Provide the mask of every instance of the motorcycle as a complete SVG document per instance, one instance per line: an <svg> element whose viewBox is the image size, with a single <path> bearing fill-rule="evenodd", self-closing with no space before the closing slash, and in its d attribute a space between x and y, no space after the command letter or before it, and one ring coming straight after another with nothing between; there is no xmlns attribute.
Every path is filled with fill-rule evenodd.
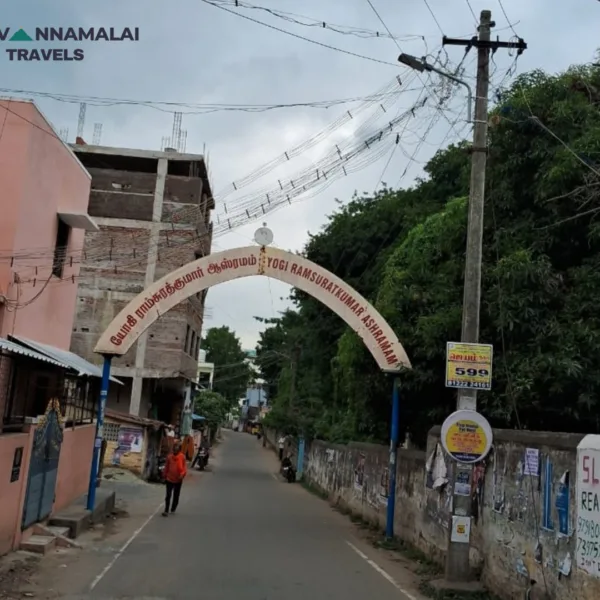
<svg viewBox="0 0 600 600"><path fill-rule="evenodd" d="M282 474L288 483L292 483L296 481L296 472L292 465L288 465L290 466L286 466L282 467Z"/></svg>
<svg viewBox="0 0 600 600"><path fill-rule="evenodd" d="M157 477L159 482L164 482L164 471L166 463L166 458L163 456L159 456L157 460Z"/></svg>
<svg viewBox="0 0 600 600"><path fill-rule="evenodd" d="M205 448L200 448L198 451L197 457L195 462L198 468L198 470L203 471L208 464L209 454L208 450Z"/></svg>

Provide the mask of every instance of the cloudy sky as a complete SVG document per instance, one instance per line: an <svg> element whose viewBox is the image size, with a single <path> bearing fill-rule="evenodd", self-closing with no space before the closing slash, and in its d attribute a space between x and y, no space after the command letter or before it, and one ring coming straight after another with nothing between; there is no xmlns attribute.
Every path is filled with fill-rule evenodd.
<svg viewBox="0 0 600 600"><path fill-rule="evenodd" d="M187 132L187 151L201 153L206 149L220 215L225 201L231 209L245 197L255 200L308 168L319 168L336 144L343 150L354 147L426 97L429 103L393 127L395 136L355 158L351 172L309 199L301 200L214 239L214 250L249 244L255 229L265 220L275 235L275 246L301 251L309 232L317 232L330 214L356 190L370 192L383 182L407 187L436 149L471 133L465 121L466 105L464 90L441 88L438 78L419 77L396 63L399 51L440 61L450 69L461 63L463 49L454 46L440 52L442 32L449 37L471 36L475 30L474 14L485 8L492 10L496 34L507 41L517 33L528 42L528 49L516 63L516 73L536 68L555 71L592 59L599 44L600 4L595 0L501 0L371 0L382 21L366 0L245 0L241 3L295 14L286 20L256 8L236 8L234 0L212 0L219 8L200 0L106 0L96 3L73 0L4 0L1 28L32 30L48 26L140 27L140 42L54 43L54 47L85 49L85 61L36 63L10 60L0 50L2 85L5 89L80 96L200 104L276 105L313 103L318 101L364 98L401 79L379 103L356 101L318 108L305 106L281 108L262 112L232 111L203 112L196 108L183 108L183 127ZM241 338L245 347L254 347L260 328L253 316L270 317L287 305L288 286L263 277L230 282L208 292L209 326L229 325ZM174 115L142 105L97 106L88 104L84 138L91 142L94 123L102 123L102 145L160 149L162 137L170 135ZM341 118L349 110L352 118L331 129L321 142L237 192L231 194L231 183L302 143ZM68 128L71 142L75 137L79 105L35 96L35 100L57 129ZM499 50L492 68L492 90L515 74L515 55ZM369 60L317 45L238 16L243 15L327 45L377 60ZM474 82L474 55L470 53L463 62L465 80ZM329 24L329 28L302 26L312 20ZM397 39L374 34L386 32L382 20ZM440 111L435 102L446 96ZM392 142L399 133L399 145Z"/></svg>

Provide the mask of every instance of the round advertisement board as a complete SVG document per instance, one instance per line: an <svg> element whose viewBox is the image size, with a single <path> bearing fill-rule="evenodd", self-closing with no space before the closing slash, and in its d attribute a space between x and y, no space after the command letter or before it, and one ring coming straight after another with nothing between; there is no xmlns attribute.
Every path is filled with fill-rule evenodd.
<svg viewBox="0 0 600 600"><path fill-rule="evenodd" d="M470 464L478 462L484 459L491 449L493 438L492 429L485 417L475 411L469 410L459 410L450 415L443 423L441 433L442 446L450 456L458 462Z"/></svg>

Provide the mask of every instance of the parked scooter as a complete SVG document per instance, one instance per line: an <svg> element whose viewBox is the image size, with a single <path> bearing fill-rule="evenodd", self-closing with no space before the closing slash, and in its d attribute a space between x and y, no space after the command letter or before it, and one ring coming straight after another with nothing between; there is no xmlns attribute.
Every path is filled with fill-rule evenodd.
<svg viewBox="0 0 600 600"><path fill-rule="evenodd" d="M157 460L157 471L158 481L160 482L164 482L164 471L166 463L166 458L163 456L159 456Z"/></svg>
<svg viewBox="0 0 600 600"><path fill-rule="evenodd" d="M283 467L282 472L284 477L288 483L294 483L296 480L296 473L295 469L291 466L287 466L289 467Z"/></svg>
<svg viewBox="0 0 600 600"><path fill-rule="evenodd" d="M209 457L209 453L208 449L204 447L200 447L197 454L196 458L194 461L194 465L198 467L198 470L203 471L208 463Z"/></svg>
<svg viewBox="0 0 600 600"><path fill-rule="evenodd" d="M282 462L281 473L288 483L292 483L296 481L296 472L293 466L289 457L285 457Z"/></svg>

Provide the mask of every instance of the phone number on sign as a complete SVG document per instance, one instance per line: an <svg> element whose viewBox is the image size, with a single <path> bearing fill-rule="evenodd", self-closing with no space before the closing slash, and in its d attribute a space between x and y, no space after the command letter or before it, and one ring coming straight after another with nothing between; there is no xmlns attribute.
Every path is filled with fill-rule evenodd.
<svg viewBox="0 0 600 600"><path fill-rule="evenodd" d="M489 383L483 382L474 382L470 381L454 380L451 379L447 381L447 387L466 388L481 388L485 389L490 387Z"/></svg>
<svg viewBox="0 0 600 600"><path fill-rule="evenodd" d="M578 533L588 538L599 539L600 537L600 523L595 521L586 519L579 517L578 520Z"/></svg>
<svg viewBox="0 0 600 600"><path fill-rule="evenodd" d="M600 545L598 541L586 540L578 536L577 541L577 553L584 557L589 557L597 559L600 555Z"/></svg>

